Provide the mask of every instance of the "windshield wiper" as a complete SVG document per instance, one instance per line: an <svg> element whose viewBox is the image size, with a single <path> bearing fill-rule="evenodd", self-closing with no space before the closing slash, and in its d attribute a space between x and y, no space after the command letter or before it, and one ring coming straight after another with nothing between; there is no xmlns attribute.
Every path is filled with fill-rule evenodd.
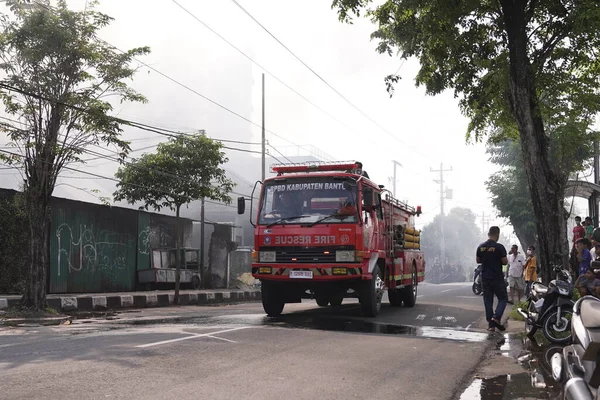
<svg viewBox="0 0 600 400"><path fill-rule="evenodd" d="M267 225L266 224L266 228L273 226L285 221L297 219L306 217L310 217L310 215L298 215L300 216L295 216L282 218L278 220Z"/></svg>
<svg viewBox="0 0 600 400"><path fill-rule="evenodd" d="M316 221L311 223L307 225L307 227L311 227L330 218L338 217L340 220L345 218L353 216L354 215L350 215L334 213L327 216L321 218Z"/></svg>

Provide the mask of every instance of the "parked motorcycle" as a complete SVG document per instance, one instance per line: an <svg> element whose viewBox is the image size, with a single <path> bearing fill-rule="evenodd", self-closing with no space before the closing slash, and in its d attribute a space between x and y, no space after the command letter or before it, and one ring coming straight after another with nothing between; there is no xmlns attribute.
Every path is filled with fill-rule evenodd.
<svg viewBox="0 0 600 400"><path fill-rule="evenodd" d="M564 399L575 400L594 400L600 398L600 369L598 361L600 360L600 300L592 296L584 296L574 304L571 325L573 340L573 344L565 347L561 353L554 354L551 360L553 380L565 384L564 391Z"/></svg>
<svg viewBox="0 0 600 400"><path fill-rule="evenodd" d="M482 267L480 263L475 269L474 273L474 277L473 281L472 290L475 295L481 295L483 292L481 275Z"/></svg>
<svg viewBox="0 0 600 400"><path fill-rule="evenodd" d="M517 310L525 319L525 329L529 336L533 336L539 328L542 328L543 334L550 342L562 344L570 342L572 336L570 327L574 303L572 299L574 290L573 280L570 272L555 265L554 271L558 277L547 286L539 282L533 282L527 301L527 306L526 311L519 307Z"/></svg>

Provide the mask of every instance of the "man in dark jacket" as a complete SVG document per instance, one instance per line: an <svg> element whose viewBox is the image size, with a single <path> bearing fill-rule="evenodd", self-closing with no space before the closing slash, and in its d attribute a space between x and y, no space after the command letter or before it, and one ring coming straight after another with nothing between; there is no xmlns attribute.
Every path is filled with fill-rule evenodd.
<svg viewBox="0 0 600 400"><path fill-rule="evenodd" d="M479 245L476 254L476 262L482 265L482 278L483 298L488 326L488 330L493 332L497 328L502 331L506 330L501 321L508 299L502 266L508 263L506 248L501 244L497 243L500 233L500 229L496 226L492 226L489 230L487 241ZM498 303L495 312L493 310L494 295L498 298Z"/></svg>

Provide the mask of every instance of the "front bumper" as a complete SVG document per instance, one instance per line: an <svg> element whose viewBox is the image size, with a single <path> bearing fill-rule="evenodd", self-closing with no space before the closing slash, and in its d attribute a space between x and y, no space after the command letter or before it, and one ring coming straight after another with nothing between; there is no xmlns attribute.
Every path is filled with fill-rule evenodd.
<svg viewBox="0 0 600 400"><path fill-rule="evenodd" d="M301 282L304 281L330 281L353 280L361 279L370 277L367 267L363 267L360 263L330 264L284 264L262 263L252 263L252 276L257 279L264 280ZM291 271L305 271L312 272L312 278L300 278L291 276ZM340 274L344 268L346 274Z"/></svg>

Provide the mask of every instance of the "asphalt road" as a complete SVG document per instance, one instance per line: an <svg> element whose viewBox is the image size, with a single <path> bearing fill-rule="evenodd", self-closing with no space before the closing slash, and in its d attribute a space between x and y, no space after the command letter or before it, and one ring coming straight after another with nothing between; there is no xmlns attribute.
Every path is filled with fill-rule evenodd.
<svg viewBox="0 0 600 400"><path fill-rule="evenodd" d="M409 399L455 399L490 344L490 335L478 329L478 322L482 317L482 298L472 295L469 285L438 285L424 284L419 287L418 303L414 308L393 308L385 303L380 316L374 319L362 318L357 302L353 302L334 308L320 308L313 302L287 305L281 318L266 318L259 303L214 307L189 307L154 309L119 314L112 320L95 319L75 321L71 326L0 328L0 399L60 398L65 399L292 399L402 398Z"/></svg>

